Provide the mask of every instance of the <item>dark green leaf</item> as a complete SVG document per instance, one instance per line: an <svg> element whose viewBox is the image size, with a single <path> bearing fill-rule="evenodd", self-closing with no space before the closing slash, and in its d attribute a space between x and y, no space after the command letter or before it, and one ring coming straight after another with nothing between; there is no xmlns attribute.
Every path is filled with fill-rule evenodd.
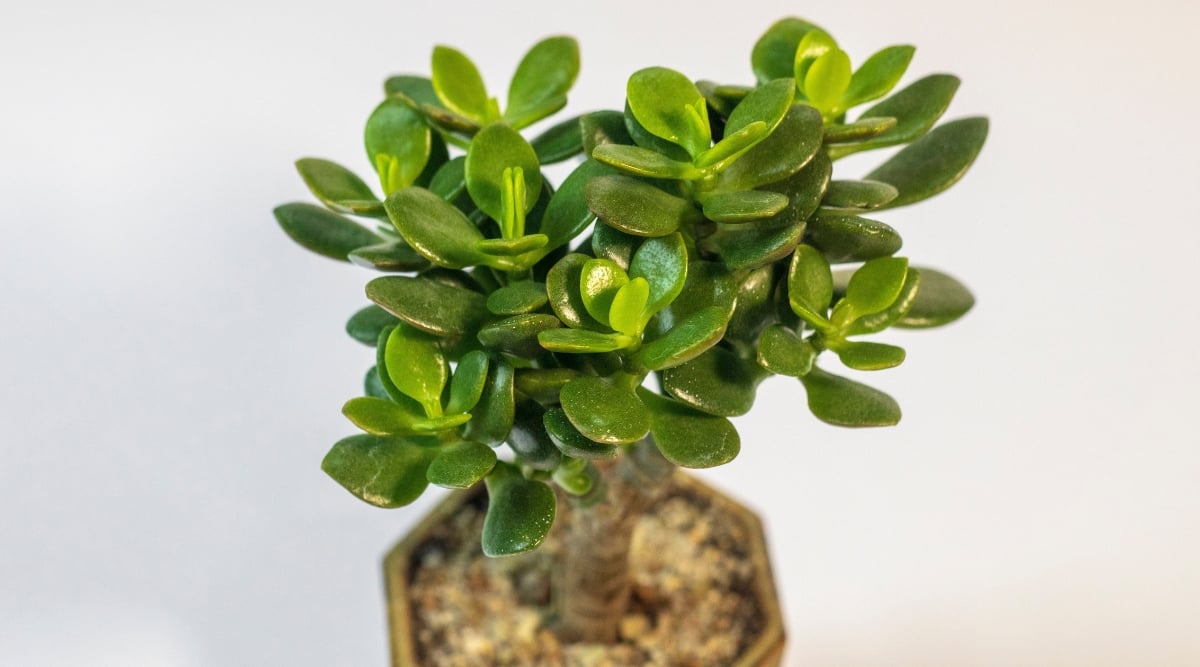
<svg viewBox="0 0 1200 667"><path fill-rule="evenodd" d="M723 337L729 318L729 313L718 307L709 307L696 312L684 319L661 337L644 345L639 354L640 362L649 370L661 370L677 366L695 358L716 344Z"/></svg>
<svg viewBox="0 0 1200 667"><path fill-rule="evenodd" d="M449 397L446 407L447 414L457 414L469 412L478 404L486 382L489 360L487 354L479 350L472 350L462 357L455 368L451 379Z"/></svg>
<svg viewBox="0 0 1200 667"><path fill-rule="evenodd" d="M408 271L417 271L429 268L430 264L424 257L415 252L412 248L402 241L394 241L358 248L350 252L348 256L351 262L362 267L391 272Z"/></svg>
<svg viewBox="0 0 1200 667"><path fill-rule="evenodd" d="M336 260L347 261L349 253L357 248L381 243L384 239L360 225L338 214L316 205L304 203L292 203L279 206L273 211L276 219L286 233L300 245L313 252Z"/></svg>
<svg viewBox="0 0 1200 667"><path fill-rule="evenodd" d="M561 109L567 103L566 95L574 83L579 70L579 49L575 39L564 36L555 36L540 41L524 56L511 81L504 118L517 128L525 127Z"/></svg>
<svg viewBox="0 0 1200 667"><path fill-rule="evenodd" d="M425 168L432 152L432 134L421 114L400 100L390 97L379 104L368 119L365 131L365 145L369 160L378 174L385 196L414 184Z"/></svg>
<svg viewBox="0 0 1200 667"><path fill-rule="evenodd" d="M838 345L834 350L843 364L852 369L867 371L887 369L900 365L905 360L905 352L902 348L886 344L870 342L855 342L847 341Z"/></svg>
<svg viewBox="0 0 1200 667"><path fill-rule="evenodd" d="M793 105L775 131L736 160L720 174L718 184L722 190L752 190L764 185L781 181L798 172L816 155L821 146L823 133L823 120L819 112L807 105Z"/></svg>
<svg viewBox="0 0 1200 667"><path fill-rule="evenodd" d="M750 344L757 339L762 329L774 321L774 304L772 298L775 287L775 276L774 267L767 265L744 273L737 290L736 306L727 326L726 340L732 339L740 343Z"/></svg>
<svg viewBox="0 0 1200 667"><path fill-rule="evenodd" d="M801 378L807 392L809 409L818 419L837 426L856 427L890 426L899 422L901 414L898 404L885 393L849 379L830 374L814 366L809 373Z"/></svg>
<svg viewBox="0 0 1200 667"><path fill-rule="evenodd" d="M949 275L929 268L920 268L920 285L915 294L915 299L905 315L898 319L897 326L908 328L924 328L940 326L955 321L971 309L974 304L974 298L966 287Z"/></svg>
<svg viewBox="0 0 1200 667"><path fill-rule="evenodd" d="M546 288L551 307L560 320L571 327L597 330L605 327L589 314L582 297L581 286L583 266L592 258L582 254L572 253L557 262L547 275Z"/></svg>
<svg viewBox="0 0 1200 667"><path fill-rule="evenodd" d="M536 470L555 470L563 459L560 451L547 433L543 423L544 408L535 402L528 401L520 404L516 411L513 427L508 439L510 447L518 457L518 462Z"/></svg>
<svg viewBox="0 0 1200 667"><path fill-rule="evenodd" d="M695 313L710 307L717 307L728 317L732 315L737 297L737 284L728 270L721 263L702 261L692 261L687 268L687 274L683 289L671 303L658 314L648 332L651 338L661 337Z"/></svg>
<svg viewBox="0 0 1200 667"><path fill-rule="evenodd" d="M438 336L459 336L473 333L478 330L486 316L486 298L475 291L449 285L424 277L386 276L370 281L365 288L369 299L417 329Z"/></svg>
<svg viewBox="0 0 1200 667"><path fill-rule="evenodd" d="M586 437L574 426L561 408L552 408L546 412L543 418L543 424L546 431L554 443L564 455L575 458L593 460L615 458L621 450L612 445L596 442Z"/></svg>
<svg viewBox="0 0 1200 667"><path fill-rule="evenodd" d="M902 239L896 231L884 223L855 216L841 215L821 215L810 220L806 232L806 242L820 249L830 263L858 262L892 255L901 248Z"/></svg>
<svg viewBox="0 0 1200 667"><path fill-rule="evenodd" d="M609 379L592 376L583 376L572 380L563 387L560 396L562 407L572 424L585 436L597 442L612 444L627 444L639 440L648 433L650 425L648 412L631 388L619 384Z"/></svg>
<svg viewBox="0 0 1200 667"><path fill-rule="evenodd" d="M899 194L896 188L887 183L870 180L830 180L822 202L823 206L840 209L855 209L859 210L879 208L896 199Z"/></svg>
<svg viewBox="0 0 1200 667"><path fill-rule="evenodd" d="M390 399L391 397L387 390L383 385L380 379L378 368L377 366L371 366L368 370L364 378L364 392L366 396L375 398Z"/></svg>
<svg viewBox="0 0 1200 667"><path fill-rule="evenodd" d="M297 170L312 193L326 206L338 212L365 215L375 217L386 216L382 203L366 183L351 171L331 161L315 158L304 158L296 162Z"/></svg>
<svg viewBox="0 0 1200 667"><path fill-rule="evenodd" d="M589 260L583 265L580 276L580 292L587 311L593 318L606 326L610 326L609 315L613 300L619 290L629 282L627 272L610 260L599 258Z"/></svg>
<svg viewBox="0 0 1200 667"><path fill-rule="evenodd" d="M892 90L904 74L913 56L915 48L908 45L898 45L887 47L874 54L854 73L843 98L841 108L846 109L882 97Z"/></svg>
<svg viewBox="0 0 1200 667"><path fill-rule="evenodd" d="M355 340L373 347L377 344L380 334L385 328L395 326L400 320L376 305L368 305L355 313L346 323L346 332Z"/></svg>
<svg viewBox="0 0 1200 667"><path fill-rule="evenodd" d="M732 423L724 417L710 415L696 410L683 403L659 395L649 390L639 389L638 394L650 412L651 430L656 446L666 459L676 465L688 468L709 468L725 464L734 459L740 450L740 437Z"/></svg>
<svg viewBox="0 0 1200 667"><path fill-rule="evenodd" d="M485 239L478 242L476 246L480 252L497 257L514 257L545 248L549 240L545 234L530 234L516 238L506 239L502 238L496 239Z"/></svg>
<svg viewBox="0 0 1200 667"><path fill-rule="evenodd" d="M551 198L541 222L540 232L548 236L547 250L559 247L566 244L577 236L594 221L595 216L589 208L585 195L586 184L592 179L601 176L618 174L617 169L589 159L578 166L562 183Z"/></svg>
<svg viewBox="0 0 1200 667"><path fill-rule="evenodd" d="M386 344L385 355L388 374L392 382L400 392L418 402L423 406L428 416L435 417L441 414L441 396L448 377L448 366L435 338L414 328L402 324L392 329Z"/></svg>
<svg viewBox="0 0 1200 667"><path fill-rule="evenodd" d="M706 217L713 221L725 223L739 223L771 217L786 208L789 202L788 196L775 192L750 190L746 191L720 192L706 196L703 200L703 210Z"/></svg>
<svg viewBox="0 0 1200 667"><path fill-rule="evenodd" d="M701 177L701 172L689 162L676 161L657 152L642 147L617 144L605 144L596 147L591 154L592 158L626 172L650 178L693 180Z"/></svg>
<svg viewBox="0 0 1200 667"><path fill-rule="evenodd" d="M783 325L776 324L764 330L758 342L757 359L760 365L773 373L795 377L801 377L810 371L817 356L817 350L809 343L803 340L792 331Z"/></svg>
<svg viewBox="0 0 1200 667"><path fill-rule="evenodd" d="M753 404L757 385L766 374L756 363L741 360L729 350L718 346L709 349L698 357L684 364L665 370L662 376L664 389L677 399L709 414L724 416L737 416L747 413Z"/></svg>
<svg viewBox="0 0 1200 667"><path fill-rule="evenodd" d="M388 96L397 95L402 95L411 99L416 103L440 106L441 102L434 89L431 80L425 77L409 75L398 75L387 78L384 85L385 92Z"/></svg>
<svg viewBox="0 0 1200 667"><path fill-rule="evenodd" d="M793 311L811 324L820 327L826 320L826 316L833 294L832 274L828 264L818 249L802 244L796 247L789 269L788 278L788 298Z"/></svg>
<svg viewBox="0 0 1200 667"><path fill-rule="evenodd" d="M561 323L556 316L545 314L523 314L508 317L489 324L481 329L478 335L478 339L482 345L526 358L536 357L541 351L537 336L542 332L560 327Z"/></svg>
<svg viewBox="0 0 1200 667"><path fill-rule="evenodd" d="M698 213L690 202L667 193L647 183L631 177L616 175L595 177L586 184L585 197L591 210L608 224L620 230L633 235L651 237L672 234L684 221L695 220Z"/></svg>
<svg viewBox="0 0 1200 667"><path fill-rule="evenodd" d="M596 257L609 259L625 269L629 267L634 250L641 245L643 238L619 230L603 222L599 222L594 226L591 241L591 250Z"/></svg>
<svg viewBox="0 0 1200 667"><path fill-rule="evenodd" d="M490 364L484 391L479 401L471 412L472 418L467 426L465 434L467 438L494 446L504 441L508 436L513 424L515 409L515 403L513 387L513 367L502 361L496 361Z"/></svg>
<svg viewBox="0 0 1200 667"><path fill-rule="evenodd" d="M578 371L567 368L523 368L516 372L514 384L516 391L521 395L545 404L552 403L557 403L560 390L567 382L579 375ZM558 329L552 331L568 331L568 329Z"/></svg>
<svg viewBox="0 0 1200 667"><path fill-rule="evenodd" d="M489 496L489 502L482 534L482 546L484 554L489 557L509 556L536 549L544 540L554 522L556 501L553 489L543 482L525 479L515 467L505 463L497 463L491 473L485 478Z"/></svg>
<svg viewBox="0 0 1200 667"><path fill-rule="evenodd" d="M630 261L628 274L631 279L643 278L648 282L650 287L646 309L647 315L653 315L676 299L682 290L687 276L687 249L681 234L677 232L670 235L648 239L642 243Z"/></svg>
<svg viewBox="0 0 1200 667"><path fill-rule="evenodd" d="M754 73L760 83L765 83L772 80L792 76L795 56L799 43L807 32L821 29L817 26L797 18L785 18L775 23L762 35L753 48L751 60Z"/></svg>
<svg viewBox="0 0 1200 667"><path fill-rule="evenodd" d="M711 136L705 100L690 79L676 71L661 67L650 67L635 72L630 78L627 85L627 99L635 117L642 126L653 135L683 147L694 158L710 147Z"/></svg>
<svg viewBox="0 0 1200 667"><path fill-rule="evenodd" d="M487 309L495 315L513 315L529 313L537 310L546 304L548 300L545 284L531 281L523 281L510 284L491 293L487 299Z"/></svg>
<svg viewBox="0 0 1200 667"><path fill-rule="evenodd" d="M861 143L832 146L829 151L831 157L835 159L860 151L907 143L926 133L947 109L958 88L960 81L957 77L946 74L934 74L916 81L863 113L859 120L890 117L896 119L896 125L890 130Z"/></svg>
<svg viewBox="0 0 1200 667"><path fill-rule="evenodd" d="M497 458L494 450L484 444L473 442L461 442L445 448L432 460L426 472L428 481L436 485L449 488L469 488L488 474L496 464Z"/></svg>
<svg viewBox="0 0 1200 667"><path fill-rule="evenodd" d="M583 152L583 137L580 126L580 117L573 117L551 127L533 139L530 143L536 154L539 162L543 165L557 163L573 157Z"/></svg>
<svg viewBox="0 0 1200 667"><path fill-rule="evenodd" d="M433 176L428 188L432 192L446 201L453 203L466 189L465 172L465 156L459 156L443 164Z"/></svg>
<svg viewBox="0 0 1200 667"><path fill-rule="evenodd" d="M864 141L875 137L896 127L897 123L896 119L891 117L883 117L881 118L865 118L849 124L831 124L826 126L823 141L827 144L838 144Z"/></svg>
<svg viewBox="0 0 1200 667"><path fill-rule="evenodd" d="M868 179L882 181L896 187L900 194L886 208L893 208L918 202L944 191L960 179L971 165L982 148L988 131L988 119L980 117L973 117L948 122L934 129L902 150L878 168L867 175Z"/></svg>
<svg viewBox="0 0 1200 667"><path fill-rule="evenodd" d="M580 126L582 137L584 152L589 158L597 146L608 144L617 144L632 145L634 141L626 128L626 120L624 112L612 110L604 110L586 114L580 117Z"/></svg>
<svg viewBox="0 0 1200 667"><path fill-rule="evenodd" d="M422 188L410 187L393 193L385 202L385 206L393 223L408 244L420 254L439 266L456 269L485 262L488 257L476 249L476 243L484 238L476 226L459 210L435 194Z"/></svg>
<svg viewBox="0 0 1200 667"><path fill-rule="evenodd" d="M378 507L393 508L406 505L416 500L427 487L426 470L430 461L430 451L400 438L375 436L362 434L345 438L334 445L322 462L322 469L336 481L361 500Z"/></svg>
<svg viewBox="0 0 1200 667"><path fill-rule="evenodd" d="M604 333L582 329L549 329L539 333L538 338L540 345L549 351L561 353L598 353L616 351L629 345L634 340L625 335L612 333Z"/></svg>
<svg viewBox="0 0 1200 667"><path fill-rule="evenodd" d="M495 101L489 99L483 80L475 64L462 52L447 46L435 46L432 57L432 85L439 99L446 108L475 122L480 125L485 125L498 115Z"/></svg>
<svg viewBox="0 0 1200 667"><path fill-rule="evenodd" d="M501 123L496 123L481 130L472 140L466 157L465 174L467 188L475 204L496 221L503 221L505 212L503 207L504 171L509 168L520 168L525 185L524 212L531 211L539 196L543 184L536 152L517 131Z"/></svg>
<svg viewBox="0 0 1200 667"><path fill-rule="evenodd" d="M790 224L804 223L818 209L828 186L832 172L832 163L823 152L819 152L800 171L784 180L762 186L763 189L783 194L788 197L788 206L772 219L771 223Z"/></svg>

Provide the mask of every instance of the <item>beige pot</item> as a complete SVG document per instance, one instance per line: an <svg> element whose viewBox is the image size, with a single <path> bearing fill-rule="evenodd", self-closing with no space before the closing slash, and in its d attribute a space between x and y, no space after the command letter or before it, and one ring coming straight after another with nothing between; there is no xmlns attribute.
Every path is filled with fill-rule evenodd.
<svg viewBox="0 0 1200 667"><path fill-rule="evenodd" d="M394 667L421 667L415 640L415 616L410 605L409 589L415 564L414 555L428 539L435 526L443 525L468 502L481 502L485 492L481 484L472 489L453 493L437 506L402 540L384 558L384 567L387 593L392 663ZM703 496L711 503L720 505L738 521L743 522L746 534L752 536L747 548L754 571L752 588L765 622L761 632L730 667L778 667L781 663L785 637L779 603L767 553L765 539L761 523L755 514L733 500L681 471L676 471L672 483L675 488Z"/></svg>

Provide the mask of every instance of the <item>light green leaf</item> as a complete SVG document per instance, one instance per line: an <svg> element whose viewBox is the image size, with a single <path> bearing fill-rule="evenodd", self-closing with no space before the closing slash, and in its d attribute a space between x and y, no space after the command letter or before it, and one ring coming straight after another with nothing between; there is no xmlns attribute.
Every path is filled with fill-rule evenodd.
<svg viewBox="0 0 1200 667"><path fill-rule="evenodd" d="M446 412L453 415L469 412L478 404L486 383L489 361L487 354L480 350L472 350L464 355L457 364L451 379L449 397L446 407Z"/></svg>
<svg viewBox="0 0 1200 667"><path fill-rule="evenodd" d="M626 172L650 178L693 180L702 176L701 172L689 162L681 162L673 160L657 152L641 147L616 144L605 144L596 147L592 153L592 158Z"/></svg>
<svg viewBox="0 0 1200 667"><path fill-rule="evenodd" d="M900 257L884 257L868 261L851 276L845 296L835 309L835 325L843 328L853 320L859 317L876 313L884 310L894 303L900 294L907 274L908 259Z"/></svg>
<svg viewBox="0 0 1200 667"><path fill-rule="evenodd" d="M538 340L541 346L547 350L558 353L599 353L616 351L624 348L633 342L632 338L621 334L611 333L604 333L582 329L571 329L560 328L541 331L538 335Z"/></svg>
<svg viewBox="0 0 1200 667"><path fill-rule="evenodd" d="M652 67L637 71L630 77L627 87L627 97L629 105L638 122L653 135L681 146L694 158L710 147L711 136L705 100L690 79L676 71L661 67Z"/></svg>
<svg viewBox="0 0 1200 667"><path fill-rule="evenodd" d="M851 80L851 63L848 55L840 49L834 49L816 58L808 69L804 83L804 91L811 104L822 111L827 118L837 117L841 112L840 102Z"/></svg>
<svg viewBox="0 0 1200 667"><path fill-rule="evenodd" d="M732 461L740 451L740 437L732 423L724 417L710 415L696 410L681 402L660 396L649 390L639 389L638 394L650 412L651 430L656 446L666 459L676 465L694 469L715 467Z"/></svg>
<svg viewBox="0 0 1200 667"><path fill-rule="evenodd" d="M300 245L313 252L335 260L348 261L348 254L358 248L381 243L384 239L362 226L338 214L316 205L304 203L288 203L275 208L274 215L285 233Z"/></svg>
<svg viewBox="0 0 1200 667"><path fill-rule="evenodd" d="M432 134L420 113L398 99L388 98L378 105L367 121L364 138L368 158L378 174L383 191L387 195L414 184L425 169L432 151Z"/></svg>
<svg viewBox="0 0 1200 667"><path fill-rule="evenodd" d="M827 325L826 317L833 294L832 274L828 263L817 249L807 245L802 244L796 247L789 269L788 278L788 297L792 310L799 316L814 326L821 328Z"/></svg>
<svg viewBox="0 0 1200 667"><path fill-rule="evenodd" d="M441 395L448 377L449 369L434 337L401 323L391 331L386 344L385 355L388 374L391 381L400 392L420 403L429 417L436 417L442 415Z"/></svg>
<svg viewBox="0 0 1200 667"><path fill-rule="evenodd" d="M789 77L775 80L758 87L748 94L733 110L726 122L724 134L728 135L738 132L756 122L763 122L766 126L766 134L773 132L790 109L795 95L795 81Z"/></svg>
<svg viewBox="0 0 1200 667"><path fill-rule="evenodd" d="M537 200L542 188L542 176L535 151L517 131L506 125L499 123L484 127L472 140L466 156L465 173L467 188L476 205L496 221L504 221L503 192L505 188L504 171L510 168L519 169L524 181L524 196L522 213L530 212Z"/></svg>
<svg viewBox="0 0 1200 667"><path fill-rule="evenodd" d="M846 378L830 374L815 367L801 379L807 391L809 409L818 419L836 426L857 427L891 426L899 422L901 414L898 404L886 393Z"/></svg>
<svg viewBox="0 0 1200 667"><path fill-rule="evenodd" d="M524 56L511 81L504 118L516 128L523 128L551 114L565 106L567 93L573 85L579 70L579 46L573 38L564 36L555 36L540 41Z"/></svg>
<svg viewBox="0 0 1200 667"><path fill-rule="evenodd" d="M305 183L313 194L324 204L331 209L338 212L376 217L386 217L381 200L375 195L367 184L351 171L331 161L315 158L304 158L296 161L296 167Z"/></svg>
<svg viewBox="0 0 1200 667"><path fill-rule="evenodd" d="M350 492L365 502L383 508L401 507L415 501L427 487L426 472L431 456L430 451L401 438L360 434L343 439L334 445L322 462L322 470Z"/></svg>
<svg viewBox="0 0 1200 667"><path fill-rule="evenodd" d="M988 132L988 120L981 116L952 121L941 125L903 149L882 165L867 175L867 179L888 183L899 189L899 196L890 202L885 208L893 208L910 204L926 199L945 190L962 178L982 148Z"/></svg>
<svg viewBox="0 0 1200 667"><path fill-rule="evenodd" d="M650 291L649 285L645 278L634 278L618 289L613 298L609 313L609 323L614 330L632 337L640 337L644 321L643 317Z"/></svg>
<svg viewBox="0 0 1200 667"><path fill-rule="evenodd" d="M582 267L580 279L580 292L587 311L593 318L606 326L610 326L609 315L613 300L619 290L629 282L628 276L623 269L610 260L604 259L590 259Z"/></svg>
<svg viewBox="0 0 1200 667"><path fill-rule="evenodd" d="M552 308L559 319L570 327L595 330L604 329L603 325L589 314L581 293L581 288L584 265L593 258L575 252L567 255L556 263L547 274L546 290Z"/></svg>
<svg viewBox="0 0 1200 667"><path fill-rule="evenodd" d="M892 90L906 71L915 51L914 46L904 45L888 46L873 55L853 74L842 101L841 108L846 109L882 97Z"/></svg>
<svg viewBox="0 0 1200 667"><path fill-rule="evenodd" d="M416 433L413 426L416 421L425 418L424 414L411 412L403 405L386 399L369 397L352 398L343 405L342 412L351 422L371 435L411 435Z"/></svg>
<svg viewBox="0 0 1200 667"><path fill-rule="evenodd" d="M645 240L634 254L629 266L629 277L633 279L644 278L649 284L650 289L645 310L647 316L653 315L676 299L684 287L687 276L687 249L681 234L677 232L669 235Z"/></svg>
<svg viewBox="0 0 1200 667"><path fill-rule="evenodd" d="M479 125L486 125L498 116L495 101L488 98L487 92L481 76L475 64L463 53L451 47L438 45L433 51L431 67L433 88L442 104L448 109L473 121Z"/></svg>
<svg viewBox="0 0 1200 667"><path fill-rule="evenodd" d="M436 485L449 488L469 488L488 474L496 464L497 458L494 450L484 444L473 442L461 442L445 448L432 460L426 472L428 481Z"/></svg>
<svg viewBox="0 0 1200 667"><path fill-rule="evenodd" d="M650 428L649 415L645 407L632 390L609 379L592 376L583 376L572 380L564 386L560 395L562 408L573 425L588 438L597 442L616 445L635 442L645 436Z"/></svg>
<svg viewBox="0 0 1200 667"><path fill-rule="evenodd" d="M729 165L717 178L721 190L753 190L765 185L782 181L795 174L807 165L819 151L822 143L823 121L820 112L806 105L793 105L775 131Z"/></svg>
<svg viewBox="0 0 1200 667"><path fill-rule="evenodd" d="M700 155L695 161L695 166L710 173L719 173L754 146L761 142L768 134L766 124L760 121L756 121L733 133L728 133L714 146Z"/></svg>
<svg viewBox="0 0 1200 667"><path fill-rule="evenodd" d="M793 69L790 74L794 77L797 86L807 99L811 99L806 88L808 74L817 60L830 53L840 51L836 41L827 33L821 30L810 30L803 35L794 53Z"/></svg>

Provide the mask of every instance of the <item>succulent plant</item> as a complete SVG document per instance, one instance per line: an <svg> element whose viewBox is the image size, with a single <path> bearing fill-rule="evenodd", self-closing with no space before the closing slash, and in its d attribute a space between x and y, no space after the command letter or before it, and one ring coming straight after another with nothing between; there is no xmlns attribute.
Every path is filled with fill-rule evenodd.
<svg viewBox="0 0 1200 667"><path fill-rule="evenodd" d="M433 49L431 77L394 76L366 123L365 146L382 194L339 164L309 157L296 162L301 176L322 205L291 203L276 208L276 219L294 240L314 252L385 273L365 285L369 304L349 318L347 333L377 351L361 397L349 399L342 412L362 432L334 444L323 469L354 495L380 508L407 505L431 484L457 489L485 482L490 498L481 543L490 557L536 549L553 525L559 496L572 499L574 520L591 526L573 533L565 567L593 557L595 539L620 540L618 526L644 506L667 464L702 469L733 460L742 445L730 418L750 411L760 381L775 373L799 379L816 418L840 426L886 426L901 419L898 404L887 394L828 370L831 355L851 370L876 371L903 363L903 349L865 338L891 327L932 327L956 320L974 301L954 278L900 258L901 236L874 215L933 196L959 181L982 147L988 126L985 118L965 118L936 125L958 88L958 79L943 73L922 78L893 93L914 54L912 46L890 46L855 68L828 32L797 18L773 24L751 51L754 86L716 84L661 67L642 68L629 78L622 109L597 111L566 119L528 140L519 132L562 109L580 68L576 41L558 35L535 44L515 70L503 110L468 56L448 46ZM853 153L904 145L863 179L833 179L834 161ZM595 618L575 621L575 635L612 636ZM541 168L566 160L577 164L554 186ZM567 576L570 596L588 594ZM852 108L874 104L848 120Z"/></svg>

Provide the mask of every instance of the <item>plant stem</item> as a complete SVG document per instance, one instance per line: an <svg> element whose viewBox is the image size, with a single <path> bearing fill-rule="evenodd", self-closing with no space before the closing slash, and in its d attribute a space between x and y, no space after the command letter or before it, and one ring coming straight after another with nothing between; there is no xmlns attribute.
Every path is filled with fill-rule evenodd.
<svg viewBox="0 0 1200 667"><path fill-rule="evenodd" d="M629 557L635 525L640 518L662 496L674 467L658 453L654 444L648 438L632 446L615 462L598 466L606 493L603 499L593 504L573 503L567 516L564 561L556 572L555 593L559 611L558 634L563 640L608 643L616 642L620 620L628 610L631 588Z"/></svg>

